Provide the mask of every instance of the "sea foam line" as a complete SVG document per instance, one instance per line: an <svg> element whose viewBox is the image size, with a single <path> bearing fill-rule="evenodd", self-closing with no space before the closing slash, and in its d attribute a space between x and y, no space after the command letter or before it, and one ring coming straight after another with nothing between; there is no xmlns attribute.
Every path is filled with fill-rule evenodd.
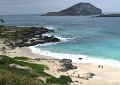
<svg viewBox="0 0 120 85"><path fill-rule="evenodd" d="M72 59L73 62L84 63L92 63L94 65L102 65L100 64L104 65L109 66L116 68L120 68L120 61L110 59L96 58L90 56L84 55L69 54L65 53L67 54L63 53L52 53L54 52L39 50L41 49L34 47L36 46L30 46L30 50L31 49L33 53L41 55L49 56L60 59L66 58L64 59ZM82 58L82 60L77 60L80 58Z"/></svg>
<svg viewBox="0 0 120 85"><path fill-rule="evenodd" d="M46 28L52 30L57 30L57 26L43 26Z"/></svg>

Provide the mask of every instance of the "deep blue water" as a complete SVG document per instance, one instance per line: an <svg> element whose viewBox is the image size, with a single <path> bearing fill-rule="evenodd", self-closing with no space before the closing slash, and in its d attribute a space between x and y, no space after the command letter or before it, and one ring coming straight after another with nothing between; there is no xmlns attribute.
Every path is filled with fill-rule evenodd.
<svg viewBox="0 0 120 85"><path fill-rule="evenodd" d="M65 39L64 42L56 44L41 46L37 46L35 47L45 51L49 51L54 53L71 54L80 55L84 55L95 58L101 58L106 59L117 60L119 64L120 60L120 18L116 17L117 18L108 17L110 18L92 18L89 16L48 16L30 15L9 15L5 16L1 16L4 18L5 22L6 25L25 26L45 26L50 27L54 29L56 29L56 31L54 34ZM65 42L65 40L66 40L68 41Z"/></svg>

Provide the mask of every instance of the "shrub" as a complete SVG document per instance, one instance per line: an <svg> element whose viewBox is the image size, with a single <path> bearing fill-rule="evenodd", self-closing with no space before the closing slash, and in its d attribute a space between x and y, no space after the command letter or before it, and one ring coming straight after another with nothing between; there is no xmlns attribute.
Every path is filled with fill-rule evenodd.
<svg viewBox="0 0 120 85"><path fill-rule="evenodd" d="M57 84L67 84L72 82L72 80L69 76L65 76L64 75L60 76L60 78L54 78L56 77L48 78L46 79L46 83Z"/></svg>
<svg viewBox="0 0 120 85"><path fill-rule="evenodd" d="M72 80L69 76L65 76L64 75L60 76L60 78L61 83L64 83L62 84L66 83L67 84L72 82Z"/></svg>
<svg viewBox="0 0 120 85"><path fill-rule="evenodd" d="M17 62L15 60L5 55L0 55L0 64L7 65Z"/></svg>

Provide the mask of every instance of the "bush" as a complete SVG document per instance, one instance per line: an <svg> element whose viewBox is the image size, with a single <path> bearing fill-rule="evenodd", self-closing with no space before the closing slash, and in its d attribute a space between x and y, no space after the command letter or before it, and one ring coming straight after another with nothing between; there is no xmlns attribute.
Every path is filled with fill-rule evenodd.
<svg viewBox="0 0 120 85"><path fill-rule="evenodd" d="M5 55L0 55L0 64L4 65L8 65L16 62L17 61Z"/></svg>
<svg viewBox="0 0 120 85"><path fill-rule="evenodd" d="M72 82L72 80L69 76L65 76L64 75L60 76L60 79L62 83L66 83L67 84Z"/></svg>
<svg viewBox="0 0 120 85"><path fill-rule="evenodd" d="M72 80L69 76L65 76L64 75L60 76L60 78L54 78L56 77L48 78L46 79L46 83L57 84L67 84L72 82Z"/></svg>
<svg viewBox="0 0 120 85"><path fill-rule="evenodd" d="M57 78L51 77L53 78L48 78L46 79L46 83L52 83L57 84L58 83L59 85L59 82Z"/></svg>

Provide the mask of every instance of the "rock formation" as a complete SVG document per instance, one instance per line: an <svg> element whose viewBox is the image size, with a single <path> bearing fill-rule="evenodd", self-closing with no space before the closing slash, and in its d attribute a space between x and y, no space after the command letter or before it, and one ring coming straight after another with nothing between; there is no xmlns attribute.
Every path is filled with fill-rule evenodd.
<svg viewBox="0 0 120 85"><path fill-rule="evenodd" d="M102 14L102 10L89 3L79 3L75 5L66 9L59 12L49 12L41 16L74 16L87 15L97 15Z"/></svg>
<svg viewBox="0 0 120 85"><path fill-rule="evenodd" d="M77 66L73 66L72 64L72 60L70 59L64 59L60 60L60 64L61 63L63 64L61 66L63 67L57 70L64 72L67 71L71 69L77 69Z"/></svg>
<svg viewBox="0 0 120 85"><path fill-rule="evenodd" d="M5 29L6 27L7 29L1 32L0 35L0 39L4 39L4 44L6 44L6 46L12 49L16 48L17 47L24 47L33 46L38 44L42 44L52 42L60 42L61 40L56 37L52 36L44 36L43 34L47 33L54 32L54 30L51 30L47 28L43 27L9 27L11 26L7 27L5 25ZM3 29L2 27L1 30Z"/></svg>

